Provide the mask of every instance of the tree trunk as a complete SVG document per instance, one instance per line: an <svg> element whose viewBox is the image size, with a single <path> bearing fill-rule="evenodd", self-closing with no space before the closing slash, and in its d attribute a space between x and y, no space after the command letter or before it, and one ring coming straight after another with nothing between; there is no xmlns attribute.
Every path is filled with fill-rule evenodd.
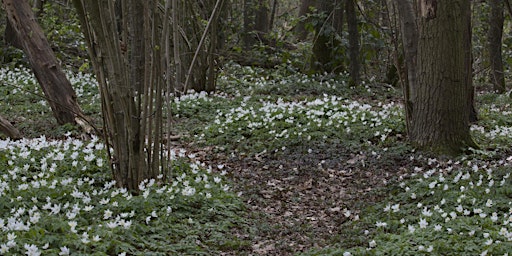
<svg viewBox="0 0 512 256"><path fill-rule="evenodd" d="M302 0L301 3L299 10L298 16L300 20L299 21L295 28L295 32L296 32L299 39L300 40L304 40L307 38L308 32L306 28L306 24L308 21L306 18L309 13L311 13L311 7L315 7L316 5L316 0Z"/></svg>
<svg viewBox="0 0 512 256"><path fill-rule="evenodd" d="M9 138L14 139L18 139L22 138L21 134L8 120L1 116L0 117L0 132L1 132L8 136Z"/></svg>
<svg viewBox="0 0 512 256"><path fill-rule="evenodd" d="M33 9L37 12L35 13L36 17L38 17L42 14L44 10L43 8L46 1L47 0L34 0L33 3Z"/></svg>
<svg viewBox="0 0 512 256"><path fill-rule="evenodd" d="M63 124L67 123L76 124L78 119L85 118L77 102L77 97L69 81L61 69L60 65L51 48L41 28L38 24L29 4L26 0L3 0L3 5L8 17L9 22L15 32L19 42L24 52L28 58L33 71L38 81L41 86L49 104L58 123Z"/></svg>
<svg viewBox="0 0 512 256"><path fill-rule="evenodd" d="M197 85L202 86L201 90L214 90L216 73L216 57L217 41L216 24L221 12L223 0L205 1L199 5L196 1L176 0L166 0L162 11L159 0L129 0L120 2L121 6L116 7L113 0L73 0L75 5L88 48L89 55L94 68L100 89L107 144L114 150L110 158L113 176L119 186L137 192L142 181L170 177L170 146L163 137L168 136L171 122L171 93L176 93L179 88L183 94L188 85L197 90ZM209 19L206 27L199 21ZM115 10L121 10L124 15L118 16Z"/></svg>
<svg viewBox="0 0 512 256"><path fill-rule="evenodd" d="M506 91L504 74L504 70L502 56L502 40L504 20L503 9L504 9L503 0L490 0L489 3L491 10L489 20L488 43L489 55L491 67L490 79L493 85L494 90L499 93L503 93Z"/></svg>
<svg viewBox="0 0 512 256"><path fill-rule="evenodd" d="M400 74L405 105L404 106L406 115L406 126L408 133L411 126L412 112L412 102L416 101L415 88L413 88L417 83L417 63L418 41L418 30L416 22L416 17L412 3L408 0L395 0L398 11L398 14L400 18L400 31L402 38L404 60L403 67L398 55L395 60L397 68Z"/></svg>
<svg viewBox="0 0 512 256"><path fill-rule="evenodd" d="M315 27L315 36L313 40L313 55L311 59L311 67L312 71L320 73L325 72L331 73L334 69L332 61L334 44L334 31L326 32L330 30L332 27L329 22L330 22L329 15L332 9L333 5L332 1L326 0L318 0L316 8L317 6L318 13L325 16L323 21L317 23Z"/></svg>
<svg viewBox="0 0 512 256"><path fill-rule="evenodd" d="M273 0L272 8L270 14L270 19L268 27L268 30L271 31L273 29L276 16L278 8L279 5L278 0Z"/></svg>
<svg viewBox="0 0 512 256"><path fill-rule="evenodd" d="M268 0L244 0L244 30L242 39L245 49L250 49L264 37L268 33L269 29L269 6Z"/></svg>
<svg viewBox="0 0 512 256"><path fill-rule="evenodd" d="M471 21L470 2L465 0L435 1L421 0L419 11L419 40L418 45L417 72L422 75L417 77L416 92L416 98L412 102L413 109L409 138L418 147L431 149L438 153L447 154L455 154L459 153L468 146L475 146L470 134L469 125L469 115L471 108L472 74L471 45Z"/></svg>
<svg viewBox="0 0 512 256"><path fill-rule="evenodd" d="M346 0L346 6L347 22L349 37L349 53L350 63L349 67L350 69L351 85L358 85L360 81L360 69L361 65L359 55L359 37L357 16L356 9L356 4L355 0Z"/></svg>

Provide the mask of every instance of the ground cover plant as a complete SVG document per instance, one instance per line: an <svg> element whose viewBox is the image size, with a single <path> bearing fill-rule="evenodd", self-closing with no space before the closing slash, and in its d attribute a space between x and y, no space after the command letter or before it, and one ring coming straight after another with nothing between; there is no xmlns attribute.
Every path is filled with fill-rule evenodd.
<svg viewBox="0 0 512 256"><path fill-rule="evenodd" d="M69 127L52 131L49 137L42 136L16 141L5 139L0 140L0 230L0 255L158 255L181 254L216 254L220 251L233 250L243 246L247 243L231 234L233 230L243 230L245 223L238 213L244 208L240 199L230 191L230 186L224 176L226 172L221 165L208 166L198 160L193 154L177 148L171 150L173 168L169 178L157 181L149 180L140 185L141 195L133 195L124 189L117 188L111 178L104 144L96 137L84 140L80 139L79 130ZM35 80L28 70L21 68L12 70L3 69L0 76L3 84L2 97L2 114L22 124L26 122L28 126L21 126L24 134L29 136L55 127L47 106L40 96L41 92ZM99 108L96 84L88 74L68 74L80 99L92 103L85 108L88 114L97 115Z"/></svg>
<svg viewBox="0 0 512 256"><path fill-rule="evenodd" d="M512 218L510 167L512 163L510 128L512 111L510 98L483 91L478 95L480 121L472 126L472 131L481 148L455 159L437 158L415 150L405 142L403 115L397 90L371 81L357 88L348 87L344 76L307 76L287 70L266 70L228 65L219 80L221 90L215 94L193 93L174 99L174 167L170 182L148 181L142 185L142 195L133 195L115 187L110 178L105 147L97 137L86 140L79 139L79 132L72 127L56 129L46 104L39 96L40 92L29 71L23 69L1 70L2 115L14 120L31 139L16 141L5 140L0 141L0 229L0 254L55 255L166 255L170 254L293 255L379 255L384 254L419 255L506 255L512 247ZM97 90L90 74L69 73L78 95L88 114L98 118L99 108ZM48 130L53 130L46 138L39 135Z"/></svg>

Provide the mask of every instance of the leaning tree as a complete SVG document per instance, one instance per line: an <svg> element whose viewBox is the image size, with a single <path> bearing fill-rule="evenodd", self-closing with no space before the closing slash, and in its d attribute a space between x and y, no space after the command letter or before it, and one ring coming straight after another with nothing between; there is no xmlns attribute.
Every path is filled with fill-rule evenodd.
<svg viewBox="0 0 512 256"><path fill-rule="evenodd" d="M71 123L72 124L79 124L87 131L91 129L87 123L87 119L79 106L76 95L72 87L70 82L67 78L47 39L37 21L36 17L27 0L2 0L2 4L7 14L9 24L8 27L13 30L11 41L15 43L17 47L21 48L27 57L34 74L40 85L51 108L54 116L59 124Z"/></svg>

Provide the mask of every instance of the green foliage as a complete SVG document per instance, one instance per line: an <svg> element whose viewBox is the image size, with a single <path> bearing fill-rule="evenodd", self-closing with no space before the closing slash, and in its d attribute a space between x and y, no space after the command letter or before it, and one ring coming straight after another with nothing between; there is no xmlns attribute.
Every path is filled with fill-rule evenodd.
<svg viewBox="0 0 512 256"><path fill-rule="evenodd" d="M150 180L140 185L141 195L133 195L124 189L116 188L115 183L110 179L104 146L96 138L89 142L68 138L57 142L41 138L18 142L2 141L0 147L0 165L3 170L0 174L0 227L3 231L0 237L0 254L29 254L27 246L32 245L43 254L59 254L69 250L71 255L117 255L124 252L133 255L206 254L216 254L221 251L239 249L246 246L246 242L230 234L233 228L241 229L245 225L240 213L243 209L240 199L231 193L221 174L186 155L184 151L173 152L173 180L169 183L165 180Z"/></svg>
<svg viewBox="0 0 512 256"><path fill-rule="evenodd" d="M350 100L345 96L333 96L350 90L343 79L313 77L285 71L288 75L283 76L283 70L265 74L261 69L242 68L221 79L224 88L228 95L219 94L212 97L200 96L188 96L176 102L176 114L180 117L193 117L197 120L209 120L207 126L196 131L196 138L208 145L214 145L229 151L234 150L246 153L255 154L264 151L277 152L288 147L296 147L308 142L333 141L349 145L356 145L363 141L377 145L390 145L402 133L404 128L401 119L402 114L400 109L393 101L386 104L377 103L373 105ZM234 84L236 88L230 88Z"/></svg>
<svg viewBox="0 0 512 256"><path fill-rule="evenodd" d="M81 66L84 62L88 62L86 50L82 32L81 32L78 20L73 5L69 3L64 4L59 2L51 1L46 1L42 11L38 17L38 23L42 28L56 56L63 64L63 66L68 66L75 69ZM12 68L22 66L29 67L28 61L26 60L22 51L13 47L2 47L0 50L0 63L9 64ZM5 29L5 24L0 24L0 32L3 36ZM5 17L3 14L0 18L5 21Z"/></svg>

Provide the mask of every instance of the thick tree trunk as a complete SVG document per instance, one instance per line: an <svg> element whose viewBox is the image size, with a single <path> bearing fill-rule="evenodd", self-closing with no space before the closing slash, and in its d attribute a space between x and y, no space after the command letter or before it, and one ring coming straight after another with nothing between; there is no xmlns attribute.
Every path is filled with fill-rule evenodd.
<svg viewBox="0 0 512 256"><path fill-rule="evenodd" d="M470 134L469 125L469 115L471 108L471 93L472 89L471 73L472 69L471 50L470 2L465 0L436 1L420 0L418 56L417 62L418 68L418 74L416 88L416 97L413 102L413 110L409 137L412 142L422 148L428 148L443 154L455 154L459 153L468 146L475 146Z"/></svg>
<svg viewBox="0 0 512 256"><path fill-rule="evenodd" d="M0 116L0 132L1 132L8 136L9 138L14 139L18 139L22 138L22 136L20 132L6 119L4 117Z"/></svg>
<svg viewBox="0 0 512 256"><path fill-rule="evenodd" d="M69 81L61 69L60 65L51 48L41 28L36 21L36 17L32 11L30 6L26 0L2 0L5 11L6 10L9 22L15 32L21 46L28 58L33 71L38 81L41 86L56 119L59 124L63 124L67 123L76 124L78 118L83 118L84 116L77 102L77 97Z"/></svg>
<svg viewBox="0 0 512 256"><path fill-rule="evenodd" d="M359 55L359 36L357 16L356 9L356 4L355 0L346 0L346 6L347 22L349 37L349 50L350 66L349 64L350 71L351 83L354 85L358 85L360 81L360 71L361 65Z"/></svg>
<svg viewBox="0 0 512 256"><path fill-rule="evenodd" d="M491 8L491 11L489 19L488 42L489 55L491 67L490 79L493 85L494 90L500 93L504 93L506 91L504 74L504 70L502 56L502 40L504 20L503 9L504 9L503 0L490 0L489 4Z"/></svg>

